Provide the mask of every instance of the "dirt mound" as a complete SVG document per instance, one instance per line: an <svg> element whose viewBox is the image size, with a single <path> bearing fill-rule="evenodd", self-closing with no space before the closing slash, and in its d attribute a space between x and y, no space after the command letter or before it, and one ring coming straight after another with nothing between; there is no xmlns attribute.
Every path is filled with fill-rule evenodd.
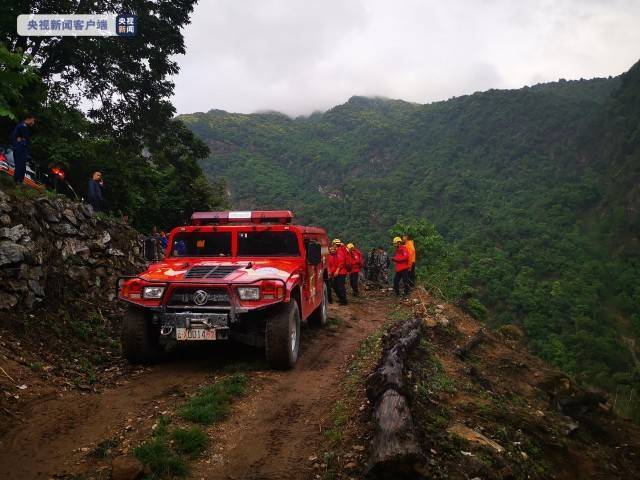
<svg viewBox="0 0 640 480"><path fill-rule="evenodd" d="M640 430L637 425L613 415L605 395L583 389L566 376L528 353L522 344L522 336L514 329L496 334L484 330L481 324L452 305L439 304L431 297L423 293L415 311L422 316L427 327L420 345L412 355L406 373L412 384L411 394L412 410L424 456L424 475L430 478L485 478L500 479L515 478L564 479L587 478L634 478L640 461Z"/></svg>

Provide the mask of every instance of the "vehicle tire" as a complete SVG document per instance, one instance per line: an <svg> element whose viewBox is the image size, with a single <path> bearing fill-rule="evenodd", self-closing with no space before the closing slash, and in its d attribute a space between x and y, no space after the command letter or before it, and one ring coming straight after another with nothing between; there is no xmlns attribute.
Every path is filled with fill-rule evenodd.
<svg viewBox="0 0 640 480"><path fill-rule="evenodd" d="M138 364L145 364L152 363L158 360L161 352L161 348L159 342L159 331L152 323L147 312L143 308L129 307L123 319L122 337L121 338L124 357L131 363Z"/></svg>
<svg viewBox="0 0 640 480"><path fill-rule="evenodd" d="M265 351L267 359L273 368L282 369L290 369L294 367L297 361L299 351L300 333L300 315L298 305L296 301L292 299L290 302L286 303L272 316L267 318L265 328Z"/></svg>
<svg viewBox="0 0 640 480"><path fill-rule="evenodd" d="M328 290L326 284L323 284L323 299L320 305L316 309L309 317L309 321L312 325L321 326L325 326L327 322L328 318Z"/></svg>

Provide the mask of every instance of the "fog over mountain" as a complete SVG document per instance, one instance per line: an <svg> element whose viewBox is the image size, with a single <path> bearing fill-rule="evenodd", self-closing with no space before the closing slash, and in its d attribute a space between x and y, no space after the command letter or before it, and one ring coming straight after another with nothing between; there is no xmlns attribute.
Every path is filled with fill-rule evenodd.
<svg viewBox="0 0 640 480"><path fill-rule="evenodd" d="M640 2L632 0L526 0L515 2L504 0L462 1L407 0L400 2L376 0L326 0L322 2L300 2L284 0L200 1L185 32L187 54L177 58L182 71L176 78L176 91L173 100L180 114L213 109L247 113L265 110L276 110L293 116L326 109L344 102L353 95L378 95L423 103L495 88L515 88L560 78L579 79L621 74L640 56Z"/></svg>

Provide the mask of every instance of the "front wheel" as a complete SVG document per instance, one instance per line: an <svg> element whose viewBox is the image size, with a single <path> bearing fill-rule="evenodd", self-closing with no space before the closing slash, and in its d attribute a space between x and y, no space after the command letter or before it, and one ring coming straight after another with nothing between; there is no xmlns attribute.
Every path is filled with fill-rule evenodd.
<svg viewBox="0 0 640 480"><path fill-rule="evenodd" d="M267 319L265 329L265 351L267 359L274 368L283 369L290 369L294 367L297 361L299 351L300 333L300 315L298 306L296 301L292 299L290 302L284 304L281 309L271 317Z"/></svg>
<svg viewBox="0 0 640 480"><path fill-rule="evenodd" d="M130 363L139 364L145 364L152 363L158 360L161 352L161 347L159 341L159 331L152 323L148 313L143 309L129 306L123 320L122 339L121 337L123 353Z"/></svg>
<svg viewBox="0 0 640 480"><path fill-rule="evenodd" d="M309 322L314 325L321 326L325 326L327 322L328 318L328 288L325 282L323 285L323 295L321 304L317 307L315 311L309 316Z"/></svg>

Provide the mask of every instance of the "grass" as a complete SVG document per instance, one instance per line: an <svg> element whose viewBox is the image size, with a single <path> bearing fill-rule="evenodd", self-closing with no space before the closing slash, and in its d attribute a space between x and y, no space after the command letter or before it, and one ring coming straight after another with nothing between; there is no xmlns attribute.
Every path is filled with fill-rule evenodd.
<svg viewBox="0 0 640 480"><path fill-rule="evenodd" d="M418 358L422 358L421 362L414 367L418 376L418 380L416 380L417 392L419 395L427 397L434 394L445 393L451 394L456 392L458 388L455 381L447 375L442 365L438 359L430 353L429 342L424 338L422 338L418 348Z"/></svg>
<svg viewBox="0 0 640 480"><path fill-rule="evenodd" d="M210 425L225 418L229 411L232 400L243 395L246 389L247 378L244 374L236 373L210 386L201 388L197 394L188 401L186 405L179 409L179 413L182 418L188 421L205 425Z"/></svg>
<svg viewBox="0 0 640 480"><path fill-rule="evenodd" d="M349 419L350 413L346 404L342 401L337 401L331 413L332 427L324 431L323 435L328 442L331 449L336 448L342 443L343 435L343 428Z"/></svg>
<svg viewBox="0 0 640 480"><path fill-rule="evenodd" d="M208 435L197 427L189 428L180 428L170 429L171 420L165 416L159 417L153 432L152 438L138 446L134 451L134 455L151 470L151 479L182 477L186 476L189 471L187 460L195 458L205 450L209 442Z"/></svg>
<svg viewBox="0 0 640 480"><path fill-rule="evenodd" d="M337 317L330 316L327 320L326 326L329 327L329 326L336 327L343 325L343 320Z"/></svg>
<svg viewBox="0 0 640 480"><path fill-rule="evenodd" d="M50 197L55 196L55 193L48 190L40 190L24 185L16 185L12 178L5 173L0 173L0 188L6 193L13 196L17 199L21 200L28 199L34 199L42 197Z"/></svg>
<svg viewBox="0 0 640 480"><path fill-rule="evenodd" d="M164 478L170 478L174 476L183 477L188 474L188 465L185 459L176 454L169 446L166 436L159 436L147 441L143 443L134 450L134 454L141 462L149 467L152 473L151 479Z"/></svg>
<svg viewBox="0 0 640 480"><path fill-rule="evenodd" d="M196 427L186 429L184 428L178 428L172 431L170 435L173 442L174 449L179 453L190 457L191 458L195 458L205 450L209 442L209 439L205 432Z"/></svg>
<svg viewBox="0 0 640 480"><path fill-rule="evenodd" d="M144 442L134 450L134 454L151 472L149 479L176 478L185 477L189 472L188 460L196 458L205 451L209 443L209 438L204 431L197 427L171 427L171 419L166 416L160 416L157 421L153 430L152 438ZM190 422L208 425L224 418L228 413L232 401L245 393L248 379L243 373L235 373L211 385L202 388L183 406L178 411L181 418Z"/></svg>

